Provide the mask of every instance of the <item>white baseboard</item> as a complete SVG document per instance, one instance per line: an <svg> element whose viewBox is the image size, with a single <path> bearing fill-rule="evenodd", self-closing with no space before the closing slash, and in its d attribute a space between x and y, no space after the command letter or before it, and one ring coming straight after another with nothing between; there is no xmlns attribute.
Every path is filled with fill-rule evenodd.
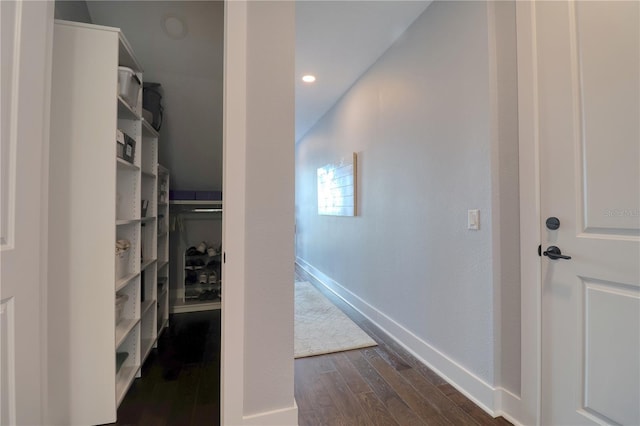
<svg viewBox="0 0 640 426"><path fill-rule="evenodd" d="M503 388L495 388L437 349L383 313L301 258L297 257L296 263L319 282L367 318L374 324L419 360L426 365L489 414L494 417L502 415L515 424L519 424L516 420L520 399Z"/></svg>
<svg viewBox="0 0 640 426"><path fill-rule="evenodd" d="M243 417L243 426L298 426L298 408L294 399L294 404L292 407L266 412L251 415Z"/></svg>
<svg viewBox="0 0 640 426"><path fill-rule="evenodd" d="M521 426L526 424L520 420L521 416L520 413L521 399L506 389L499 387L496 391L497 400L495 402L496 409L494 415L496 416L502 416L507 420L516 426Z"/></svg>

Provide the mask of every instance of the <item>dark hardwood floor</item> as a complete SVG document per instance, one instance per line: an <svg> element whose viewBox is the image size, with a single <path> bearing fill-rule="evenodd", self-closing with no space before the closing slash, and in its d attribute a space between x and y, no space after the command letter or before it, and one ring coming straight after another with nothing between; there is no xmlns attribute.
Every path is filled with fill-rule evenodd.
<svg viewBox="0 0 640 426"><path fill-rule="evenodd" d="M365 331L378 343L377 347L368 348L299 359L295 360L295 395L299 410L299 425L401 425L511 425L502 417L494 419L396 343L364 317L332 293L317 283L313 277L296 266L296 280L309 281Z"/></svg>
<svg viewBox="0 0 640 426"><path fill-rule="evenodd" d="M142 369L142 377L135 380L119 408L117 425L181 426L198 425L220 425L220 310L170 315L170 326L159 339L158 348L152 351Z"/></svg>
<svg viewBox="0 0 640 426"><path fill-rule="evenodd" d="M306 425L510 425L504 418L494 419L383 333L369 321L341 300L321 286L316 285L322 293L340 308L379 344L375 347L299 359L295 360L295 396L299 410L299 425ZM142 378L135 381L119 408L117 425L183 426L218 425L220 413L220 310L170 316L170 327L162 336L143 367ZM296 279L317 284L311 276L296 267Z"/></svg>

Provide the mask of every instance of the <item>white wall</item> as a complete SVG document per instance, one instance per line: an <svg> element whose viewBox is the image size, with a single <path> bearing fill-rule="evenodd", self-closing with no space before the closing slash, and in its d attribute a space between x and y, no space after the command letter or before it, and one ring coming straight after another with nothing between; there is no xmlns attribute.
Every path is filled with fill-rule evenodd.
<svg viewBox="0 0 640 426"><path fill-rule="evenodd" d="M496 85L496 71L509 72L515 51L496 59L495 48L512 47L494 44L489 31L495 17L484 2L435 2L298 144L296 148L296 187L297 255L300 260L417 354L462 388L479 403L493 410L493 391L501 374L501 363L496 364L502 343L519 343L519 333L502 339L501 315L514 314L500 305L514 298L513 292L502 292L502 271L496 268L495 238L506 239L500 250L519 246L502 231L513 231L512 222L502 228L495 210L501 208L500 182L505 182L510 197L518 184L508 185L511 169L499 174L495 164L515 164L517 176L517 140L502 126L518 126L498 101L513 101L515 85ZM317 216L316 168L355 152L359 154L359 216L354 218ZM480 209L481 230L467 231L467 209ZM519 376L514 366L504 374ZM518 204L517 198L504 200L507 205ZM508 382L519 388L519 379Z"/></svg>
<svg viewBox="0 0 640 426"><path fill-rule="evenodd" d="M222 412L224 424L283 425L297 424L297 409L294 398L293 344L294 192L294 89L295 3L278 1L231 1L226 4L225 19L225 102L224 133L225 165L224 178L225 206L223 226L226 261L223 274L224 280L222 357Z"/></svg>
<svg viewBox="0 0 640 426"><path fill-rule="evenodd" d="M260 413L276 407L290 406L293 401L293 288L294 262L293 232L294 216L294 94L295 7L289 2L249 2L248 17L247 137L246 166L246 283L245 302L246 340L245 414Z"/></svg>

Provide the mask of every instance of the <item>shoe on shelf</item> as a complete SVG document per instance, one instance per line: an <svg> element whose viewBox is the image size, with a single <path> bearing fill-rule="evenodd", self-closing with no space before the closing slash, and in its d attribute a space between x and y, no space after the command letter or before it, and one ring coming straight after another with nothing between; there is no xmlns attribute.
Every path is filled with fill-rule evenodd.
<svg viewBox="0 0 640 426"><path fill-rule="evenodd" d="M217 282L217 274L214 270L214 272L210 272L208 275L208 284L216 284Z"/></svg>
<svg viewBox="0 0 640 426"><path fill-rule="evenodd" d="M200 254L205 254L207 250L207 243L204 241L202 241L198 246L196 249L199 253Z"/></svg>
<svg viewBox="0 0 640 426"><path fill-rule="evenodd" d="M207 263L206 267L210 269L212 269L216 268L220 265L220 261L216 260L211 260Z"/></svg>
<svg viewBox="0 0 640 426"><path fill-rule="evenodd" d="M186 260L185 267L186 270L192 271L194 268L194 261L190 260Z"/></svg>
<svg viewBox="0 0 640 426"><path fill-rule="evenodd" d="M207 284L208 282L208 277L209 277L207 273L205 272L201 272L199 275L199 283L202 284Z"/></svg>
<svg viewBox="0 0 640 426"><path fill-rule="evenodd" d="M211 290L204 290L206 291L202 291L198 297L199 300L210 300L212 299L211 294L212 293Z"/></svg>
<svg viewBox="0 0 640 426"><path fill-rule="evenodd" d="M193 261L192 260L193 266L193 268L196 270L203 269L205 265L204 261L201 259L197 259Z"/></svg>
<svg viewBox="0 0 640 426"><path fill-rule="evenodd" d="M201 254L203 253L197 252L199 251L195 248L197 247L192 246L185 251L185 255L188 256L196 256Z"/></svg>

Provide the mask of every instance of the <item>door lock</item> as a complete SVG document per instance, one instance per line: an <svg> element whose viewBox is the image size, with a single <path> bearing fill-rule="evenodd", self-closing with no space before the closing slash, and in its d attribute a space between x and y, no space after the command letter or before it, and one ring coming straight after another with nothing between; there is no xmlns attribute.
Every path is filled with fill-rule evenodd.
<svg viewBox="0 0 640 426"><path fill-rule="evenodd" d="M571 256L562 255L562 253L559 247L555 246L549 246L546 251L543 252L543 255L548 257L553 260L562 259L568 260L571 259Z"/></svg>
<svg viewBox="0 0 640 426"><path fill-rule="evenodd" d="M546 219L545 226L546 224L547 229L552 230L557 230L560 226L560 222L558 218L556 217L550 217Z"/></svg>

